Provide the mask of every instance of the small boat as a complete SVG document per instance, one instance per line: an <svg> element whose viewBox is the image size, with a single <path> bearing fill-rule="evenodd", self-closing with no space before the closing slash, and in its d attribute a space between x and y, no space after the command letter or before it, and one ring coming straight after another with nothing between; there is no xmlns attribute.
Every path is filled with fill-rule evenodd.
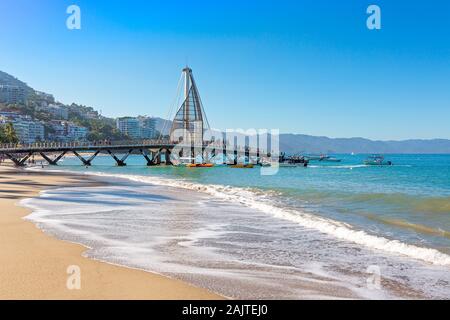
<svg viewBox="0 0 450 320"><path fill-rule="evenodd" d="M304 158L310 161L322 161L324 159L324 155L305 155Z"/></svg>
<svg viewBox="0 0 450 320"><path fill-rule="evenodd" d="M250 163L248 164L234 164L228 165L232 168L253 168L254 166L254 165Z"/></svg>
<svg viewBox="0 0 450 320"><path fill-rule="evenodd" d="M212 167L215 165L211 163L189 163L191 164L187 164L186 167L192 168L197 167Z"/></svg>
<svg viewBox="0 0 450 320"><path fill-rule="evenodd" d="M390 161L385 161L383 156L381 155L371 155L373 156L369 156L364 162L365 165L384 166L388 166L392 165L392 162Z"/></svg>
<svg viewBox="0 0 450 320"><path fill-rule="evenodd" d="M295 167L300 166L307 167L309 162L309 159L308 159L303 156L286 156L283 152L279 157L279 166L282 167Z"/></svg>
<svg viewBox="0 0 450 320"><path fill-rule="evenodd" d="M174 166L181 167L185 167L193 163L191 162L195 162L195 158L187 157L181 157L177 163L174 162Z"/></svg>

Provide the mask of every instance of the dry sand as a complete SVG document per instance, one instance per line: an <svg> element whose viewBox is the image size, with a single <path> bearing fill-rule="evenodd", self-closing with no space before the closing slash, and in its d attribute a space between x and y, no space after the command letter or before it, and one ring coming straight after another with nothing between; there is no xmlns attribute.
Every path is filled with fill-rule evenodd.
<svg viewBox="0 0 450 320"><path fill-rule="evenodd" d="M75 175L55 173L36 173L14 168L4 163L0 166L0 299L221 299L221 297L204 289L194 287L183 282L147 272L116 266L82 257L85 247L55 239L39 230L33 223L23 220L23 217L30 213L28 209L18 206L18 201L23 198L36 196L42 190L64 185L87 185L97 183ZM68 290L67 281L70 276L67 272L67 268L72 265L79 266L81 273L81 290Z"/></svg>

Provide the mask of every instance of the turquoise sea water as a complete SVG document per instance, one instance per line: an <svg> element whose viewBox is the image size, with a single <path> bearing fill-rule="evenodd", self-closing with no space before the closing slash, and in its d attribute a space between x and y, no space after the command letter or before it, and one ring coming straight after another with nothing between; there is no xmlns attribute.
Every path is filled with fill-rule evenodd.
<svg viewBox="0 0 450 320"><path fill-rule="evenodd" d="M373 234L379 235L413 244L435 248L446 253L450 253L450 155L385 155L385 159L393 161L393 166L378 167L362 165L366 155L334 155L343 161L339 163L330 163L313 161L308 168L282 168L274 175L262 175L259 166L252 169L237 169L221 166L212 168L146 167L144 159L138 156L132 156L127 159L128 167L116 167L111 157L98 157L88 169L80 165L79 159L66 158L58 168L79 171L93 171L114 174L125 174L166 178L193 182L206 185L220 185L252 189L256 191L265 192L280 206L300 209L306 212L344 222Z"/></svg>
<svg viewBox="0 0 450 320"><path fill-rule="evenodd" d="M109 183L96 187L73 187L48 190L39 197L23 202L34 211L28 218L57 237L89 246L87 256L105 261L166 274L231 297L242 298L356 298L390 298L394 297L433 298L450 298L450 155L384 155L395 165L387 167L364 166L365 155L334 155L343 160L339 163L311 162L310 167L281 167L275 175L262 175L260 167L245 169L218 166L211 168L161 167L147 167L142 156L129 156L126 167L117 167L109 156L97 157L90 168L83 167L77 158L67 157L57 166L44 169L80 172ZM382 286L375 290L366 285L372 270L380 270Z"/></svg>

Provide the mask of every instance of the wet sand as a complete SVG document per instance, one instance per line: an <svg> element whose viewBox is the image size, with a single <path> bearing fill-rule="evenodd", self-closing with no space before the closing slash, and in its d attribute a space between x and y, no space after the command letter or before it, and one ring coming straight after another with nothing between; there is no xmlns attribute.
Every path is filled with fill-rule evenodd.
<svg viewBox="0 0 450 320"><path fill-rule="evenodd" d="M22 199L37 196L41 190L64 186L81 186L98 185L99 182L90 180L84 176L56 173L47 173L31 172L15 168L3 163L0 167L0 299L221 299L221 297L204 289L198 288L181 281L148 272L113 265L89 259L82 256L86 248L80 245L58 240L42 232L32 223L23 219L31 211L16 204ZM78 282L75 276L67 273L71 266L75 266L71 271L79 269L80 289L76 289Z"/></svg>

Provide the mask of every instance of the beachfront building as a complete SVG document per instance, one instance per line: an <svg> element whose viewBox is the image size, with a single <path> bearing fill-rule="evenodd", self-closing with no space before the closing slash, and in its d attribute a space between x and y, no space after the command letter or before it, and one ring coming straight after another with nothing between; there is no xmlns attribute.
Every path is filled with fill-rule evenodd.
<svg viewBox="0 0 450 320"><path fill-rule="evenodd" d="M3 124L12 123L15 131L20 143L32 143L44 140L45 134L45 127L41 122L33 120L30 116L24 115L19 114L14 112L0 112L0 122Z"/></svg>
<svg viewBox="0 0 450 320"><path fill-rule="evenodd" d="M90 131L85 127L77 125L72 122L66 121L53 120L49 123L52 129L52 133L49 134L49 139L55 141L60 141L65 142L63 141L85 140Z"/></svg>
<svg viewBox="0 0 450 320"><path fill-rule="evenodd" d="M138 118L128 117L123 117L121 118L117 118L116 121L116 126L119 131L127 135L131 138L133 139L137 139L141 138L140 122Z"/></svg>
<svg viewBox="0 0 450 320"><path fill-rule="evenodd" d="M75 123L67 122L66 129L67 127L67 136L69 139L70 140L85 140L89 132L87 128L85 127L80 126L73 124Z"/></svg>
<svg viewBox="0 0 450 320"><path fill-rule="evenodd" d="M156 119L152 117L142 116L138 116L140 131L140 138L145 139L152 139L156 137Z"/></svg>
<svg viewBox="0 0 450 320"><path fill-rule="evenodd" d="M27 118L31 119L32 118L28 116L24 116L15 112L5 111L0 111L0 119L7 121L10 121L21 118Z"/></svg>
<svg viewBox="0 0 450 320"><path fill-rule="evenodd" d="M28 120L24 119L19 119L11 122L13 125L15 131L20 143L24 143L26 144L44 140L45 134L45 129L43 124L37 121Z"/></svg>
<svg viewBox="0 0 450 320"><path fill-rule="evenodd" d="M26 103L26 94L24 89L18 86L6 85L0 85L0 103L15 104L22 104Z"/></svg>

